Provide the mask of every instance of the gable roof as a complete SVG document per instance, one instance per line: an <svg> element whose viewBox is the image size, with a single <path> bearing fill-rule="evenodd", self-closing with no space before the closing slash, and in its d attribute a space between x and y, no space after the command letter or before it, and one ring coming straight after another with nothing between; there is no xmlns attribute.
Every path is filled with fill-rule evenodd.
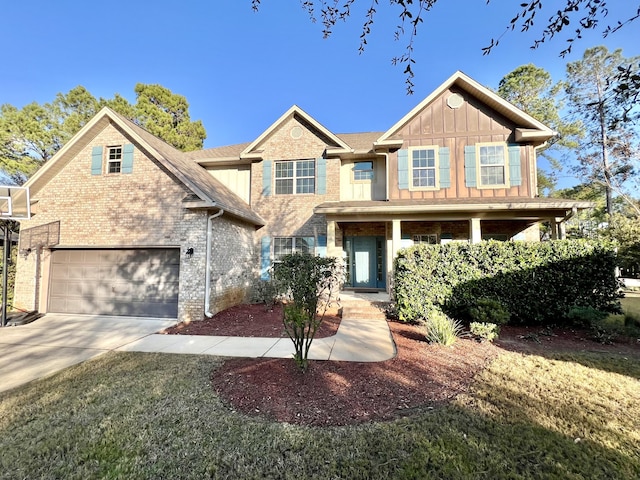
<svg viewBox="0 0 640 480"><path fill-rule="evenodd" d="M416 116L428 105L448 89L455 85L473 96L494 110L519 126L515 131L516 142L527 141L539 145L556 135L555 132L528 114L518 108L488 88L480 84L462 72L458 70L381 136L375 143L381 145L397 143L393 141L393 136Z"/></svg>
<svg viewBox="0 0 640 480"><path fill-rule="evenodd" d="M45 185L102 130L110 124L116 124L133 141L137 143L181 182L201 202L196 206L220 208L232 215L259 226L265 225L265 221L242 200L229 189L181 152L109 108L104 107L58 152L33 175L25 185L30 188L32 198Z"/></svg>
<svg viewBox="0 0 640 480"><path fill-rule="evenodd" d="M296 118L302 123L307 125L310 130L315 130L318 135L324 138L328 145L339 151L350 151L349 146L329 130L322 125L296 105L293 105L255 140L244 149L239 156L242 158L250 158L258 160L262 159L259 146L273 133L282 125L291 118Z"/></svg>

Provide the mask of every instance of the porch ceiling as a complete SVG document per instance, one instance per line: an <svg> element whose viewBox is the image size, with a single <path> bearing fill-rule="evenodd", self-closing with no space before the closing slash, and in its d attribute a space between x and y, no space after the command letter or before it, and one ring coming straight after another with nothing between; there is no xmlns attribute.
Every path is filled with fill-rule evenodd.
<svg viewBox="0 0 640 480"><path fill-rule="evenodd" d="M576 211L591 208L595 205L591 202L546 198L476 198L469 199L396 200L386 201L359 201L325 202L315 208L315 213L328 215L339 221L388 221L393 219L408 220L455 220L468 219L472 217L487 219L518 219L535 221L552 218L564 218Z"/></svg>

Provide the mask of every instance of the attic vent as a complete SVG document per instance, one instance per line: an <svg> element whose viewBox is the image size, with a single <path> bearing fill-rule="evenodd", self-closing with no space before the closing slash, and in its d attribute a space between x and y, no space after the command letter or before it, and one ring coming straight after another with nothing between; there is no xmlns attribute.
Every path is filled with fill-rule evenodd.
<svg viewBox="0 0 640 480"><path fill-rule="evenodd" d="M461 107L464 102L464 100L463 96L457 93L452 93L447 99L447 104L450 108L455 109L457 109Z"/></svg>
<svg viewBox="0 0 640 480"><path fill-rule="evenodd" d="M293 139L298 139L302 137L303 131L301 127L299 126L295 126L291 129L290 134Z"/></svg>

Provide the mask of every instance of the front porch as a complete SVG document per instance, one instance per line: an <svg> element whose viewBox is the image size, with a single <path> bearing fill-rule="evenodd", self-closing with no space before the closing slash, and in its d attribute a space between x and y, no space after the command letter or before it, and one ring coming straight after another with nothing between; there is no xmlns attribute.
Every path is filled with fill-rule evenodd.
<svg viewBox="0 0 640 480"><path fill-rule="evenodd" d="M347 287L388 289L394 260L399 249L419 243L440 244L455 241L474 243L491 239L503 241L540 241L540 223L546 221L551 225L551 237L556 240L565 238L565 222L580 209L591 207L589 202L562 201L550 199L521 199L517 202L492 199L480 203L476 200L440 202L393 201L347 202L328 202L317 207L315 211L326 215L327 223L327 255L343 258L347 271Z"/></svg>

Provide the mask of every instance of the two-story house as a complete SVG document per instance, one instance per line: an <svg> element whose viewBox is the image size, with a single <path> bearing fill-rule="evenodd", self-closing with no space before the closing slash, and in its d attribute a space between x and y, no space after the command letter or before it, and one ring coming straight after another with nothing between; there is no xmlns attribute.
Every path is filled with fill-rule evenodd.
<svg viewBox="0 0 640 480"><path fill-rule="evenodd" d="M267 278L272 264L285 254L297 251L341 257L347 266L347 288L388 289L393 258L399 248L415 243L476 242L486 239L538 241L540 221L550 221L553 238L563 238L563 222L590 203L537 197L536 150L554 135L553 131L459 71L385 132L334 134L297 106L290 108L253 142L186 153L179 152L109 109L103 110L29 181L35 216L23 224L23 237L16 284L16 307L56 312L178 316L180 320L199 319L245 299L255 275Z"/></svg>

